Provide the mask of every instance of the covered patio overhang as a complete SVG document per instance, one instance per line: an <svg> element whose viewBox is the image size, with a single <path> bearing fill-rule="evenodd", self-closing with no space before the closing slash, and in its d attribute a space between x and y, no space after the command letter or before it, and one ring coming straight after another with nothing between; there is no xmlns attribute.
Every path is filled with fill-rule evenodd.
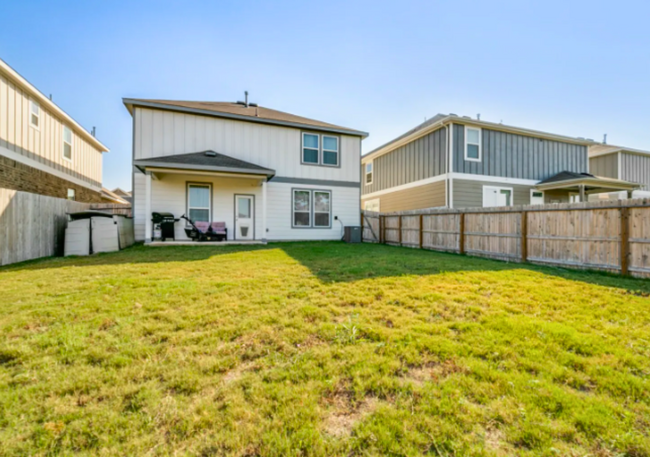
<svg viewBox="0 0 650 457"><path fill-rule="evenodd" d="M560 190L578 194L580 202L587 201L587 196L591 194L596 194L622 191L626 191L630 199L633 191L639 189L642 185L635 183L617 179L596 176L586 173L577 173L564 171L539 183L534 188L541 191Z"/></svg>
<svg viewBox="0 0 650 457"><path fill-rule="evenodd" d="M267 182L276 175L274 170L212 151L204 151L202 152L146 159L135 160L133 165L145 175L145 242L150 243L152 234L152 181L163 180L170 175L179 175L200 176L214 178L223 178L227 180L250 181L251 185L256 187L261 186L262 232L265 240L265 236L267 225Z"/></svg>

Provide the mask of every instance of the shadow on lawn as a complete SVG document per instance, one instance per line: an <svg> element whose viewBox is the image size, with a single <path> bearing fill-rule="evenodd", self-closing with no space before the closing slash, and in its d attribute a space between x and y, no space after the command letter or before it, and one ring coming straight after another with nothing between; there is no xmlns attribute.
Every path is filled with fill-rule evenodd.
<svg viewBox="0 0 650 457"><path fill-rule="evenodd" d="M149 247L138 245L120 252L73 258L52 258L30 261L0 268L0 273L21 270L37 270L67 267L88 267L112 265L153 264L164 262L185 262L202 261L224 255L259 251L280 250L306 267L322 281L327 283L359 281L363 279L409 275L427 275L468 271L500 271L523 269L576 281L628 290L633 293L650 293L650 281L641 279L625 278L611 274L505 262L461 255L373 244L345 244L341 242L289 242L264 245L238 246L189 246ZM226 265L216 262L214 268L221 268Z"/></svg>

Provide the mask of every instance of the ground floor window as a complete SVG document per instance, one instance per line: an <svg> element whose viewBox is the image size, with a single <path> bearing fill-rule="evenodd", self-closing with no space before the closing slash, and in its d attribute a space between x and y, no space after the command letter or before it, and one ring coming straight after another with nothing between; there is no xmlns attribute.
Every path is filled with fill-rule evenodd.
<svg viewBox="0 0 650 457"><path fill-rule="evenodd" d="M187 213L190 219L195 222L199 221L206 222L211 222L211 184L188 183L187 198Z"/></svg>
<svg viewBox="0 0 650 457"><path fill-rule="evenodd" d="M327 228L331 227L331 192L326 190L300 189L292 189L292 227L297 228Z"/></svg>
<svg viewBox="0 0 650 457"><path fill-rule="evenodd" d="M76 193L75 189L69 188L67 190L67 199L70 200L75 201L76 199Z"/></svg>
<svg viewBox="0 0 650 457"><path fill-rule="evenodd" d="M366 211L379 212L380 210L380 199L374 199L370 200L366 200L364 203L364 210Z"/></svg>
<svg viewBox="0 0 650 457"><path fill-rule="evenodd" d="M531 188L530 195L530 204L533 205L540 205L544 204L544 193L545 192L532 189Z"/></svg>
<svg viewBox="0 0 650 457"><path fill-rule="evenodd" d="M513 189L509 188L490 186L483 186L483 207L491 207L512 206Z"/></svg>

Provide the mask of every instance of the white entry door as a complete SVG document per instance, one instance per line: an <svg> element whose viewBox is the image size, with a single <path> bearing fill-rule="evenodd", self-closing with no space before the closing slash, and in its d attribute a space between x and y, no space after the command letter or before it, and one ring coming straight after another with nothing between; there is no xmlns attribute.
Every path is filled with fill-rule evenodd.
<svg viewBox="0 0 650 457"><path fill-rule="evenodd" d="M234 240L254 240L254 197L247 195L235 195L235 229Z"/></svg>
<svg viewBox="0 0 650 457"><path fill-rule="evenodd" d="M512 206L512 188L505 188L489 186L483 186L483 207L491 207Z"/></svg>

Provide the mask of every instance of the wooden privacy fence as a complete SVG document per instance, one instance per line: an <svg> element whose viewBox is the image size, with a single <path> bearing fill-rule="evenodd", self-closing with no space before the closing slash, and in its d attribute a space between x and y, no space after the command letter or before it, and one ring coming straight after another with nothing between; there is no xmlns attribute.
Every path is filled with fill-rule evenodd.
<svg viewBox="0 0 650 457"><path fill-rule="evenodd" d="M131 204L124 204L102 203L93 203L90 205L90 209L109 213L117 215L123 215L128 217L132 217L132 208Z"/></svg>
<svg viewBox="0 0 650 457"><path fill-rule="evenodd" d="M4 265L42 257L56 255L62 253L65 228L67 223L66 213L85 210L89 209L89 204L30 193L0 188L0 265Z"/></svg>
<svg viewBox="0 0 650 457"><path fill-rule="evenodd" d="M596 269L643 277L650 277L650 199L638 199L580 203L453 210L448 208L388 213L362 212L362 227L363 241L480 256L509 261L528 262L578 268Z"/></svg>

